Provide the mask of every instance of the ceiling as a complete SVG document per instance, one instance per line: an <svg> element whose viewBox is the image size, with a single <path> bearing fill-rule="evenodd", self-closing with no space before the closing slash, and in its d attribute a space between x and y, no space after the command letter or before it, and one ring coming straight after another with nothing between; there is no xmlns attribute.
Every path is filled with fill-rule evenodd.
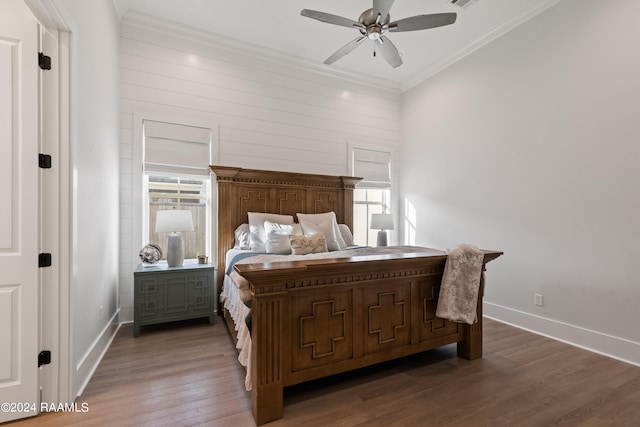
<svg viewBox="0 0 640 427"><path fill-rule="evenodd" d="M416 15L446 12L458 12L457 22L452 25L421 31L386 34L399 50L404 63L396 69L391 68L381 56L373 57L373 42L367 40L355 50L332 65L324 65L323 61L338 49L359 35L358 30L324 23L300 16L301 9L317 10L356 20L363 11L372 7L372 0L275 0L113 0L121 18L148 16L175 23L195 30L222 36L220 40L231 40L236 49L258 51L267 56L282 58L283 52L291 60L370 79L374 79L404 90L416 84L551 6L561 0L474 0L465 8L453 5L447 0L396 0L390 12L392 21Z"/></svg>

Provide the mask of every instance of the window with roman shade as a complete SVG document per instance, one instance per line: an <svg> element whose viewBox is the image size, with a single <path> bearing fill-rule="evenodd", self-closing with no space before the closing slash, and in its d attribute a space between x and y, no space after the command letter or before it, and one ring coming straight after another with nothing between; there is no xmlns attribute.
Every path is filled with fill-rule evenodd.
<svg viewBox="0 0 640 427"><path fill-rule="evenodd" d="M352 152L352 166L353 176L358 176L364 179L358 183L354 192L354 210L353 231L355 244L369 246L375 245L378 230L372 230L370 227L371 215L375 213L389 213L391 196L391 152L353 147Z"/></svg>
<svg viewBox="0 0 640 427"><path fill-rule="evenodd" d="M147 242L156 244L163 249L163 257L166 258L167 233L155 233L155 224L158 211L170 209L189 210L192 216L195 231L183 233L185 259L195 258L200 254L211 255L211 189L209 165L213 163L212 152L214 134L211 128L202 127L164 121L144 119L142 123L143 151L143 202Z"/></svg>

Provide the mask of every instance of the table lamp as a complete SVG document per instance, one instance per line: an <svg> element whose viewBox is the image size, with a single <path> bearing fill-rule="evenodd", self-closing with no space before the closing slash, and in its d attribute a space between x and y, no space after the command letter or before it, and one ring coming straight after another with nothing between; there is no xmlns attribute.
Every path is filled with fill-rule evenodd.
<svg viewBox="0 0 640 427"><path fill-rule="evenodd" d="M184 259L184 251L181 231L194 231L191 211L187 210L174 210L162 210L157 212L155 232L169 232L167 252L167 262L169 267L177 267L182 266Z"/></svg>
<svg viewBox="0 0 640 427"><path fill-rule="evenodd" d="M378 229L377 242L377 246L387 246L387 234L386 230L394 230L393 215L389 213L381 213L379 214L372 214L370 228L373 229Z"/></svg>

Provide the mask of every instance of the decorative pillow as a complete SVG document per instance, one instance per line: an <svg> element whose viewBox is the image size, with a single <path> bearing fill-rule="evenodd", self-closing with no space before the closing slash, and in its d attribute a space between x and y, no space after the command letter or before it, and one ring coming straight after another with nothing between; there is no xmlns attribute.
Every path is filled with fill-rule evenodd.
<svg viewBox="0 0 640 427"><path fill-rule="evenodd" d="M308 214L296 213L304 234L324 233L328 250L333 251L343 249L347 246L343 240L337 224L336 217L334 212L326 212L328 213L314 214Z"/></svg>
<svg viewBox="0 0 640 427"><path fill-rule="evenodd" d="M273 222L267 220L264 223L266 240L265 243L265 248L267 253L285 254L290 254L292 251L289 239L289 235L302 235L302 230L299 224L291 224L293 225L273 223Z"/></svg>
<svg viewBox="0 0 640 427"><path fill-rule="evenodd" d="M338 224L339 229L342 237L346 246L354 246L355 244L353 236L351 231L347 225L345 224Z"/></svg>
<svg viewBox="0 0 640 427"><path fill-rule="evenodd" d="M242 249L246 250L250 249L250 229L249 224L245 223L237 227L234 233L235 235L235 242L234 249Z"/></svg>
<svg viewBox="0 0 640 427"><path fill-rule="evenodd" d="M327 252L326 240L323 233L315 233L317 234L305 235L290 235L289 239L293 255L303 255L313 253Z"/></svg>
<svg viewBox="0 0 640 427"><path fill-rule="evenodd" d="M290 225L294 223L294 219L292 215L284 215L264 213L249 212L248 214L250 231L250 249L255 252L266 252L266 237L264 229L264 222L268 220L275 223L284 224L288 224Z"/></svg>

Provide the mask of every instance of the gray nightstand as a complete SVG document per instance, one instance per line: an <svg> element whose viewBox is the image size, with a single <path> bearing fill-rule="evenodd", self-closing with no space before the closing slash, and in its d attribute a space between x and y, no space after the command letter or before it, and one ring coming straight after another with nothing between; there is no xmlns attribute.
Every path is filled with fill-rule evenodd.
<svg viewBox="0 0 640 427"><path fill-rule="evenodd" d="M140 264L134 272L134 337L139 335L141 326L195 318L208 317L210 325L214 323L215 268L207 264L185 264L181 267L170 268L164 263L148 267Z"/></svg>

